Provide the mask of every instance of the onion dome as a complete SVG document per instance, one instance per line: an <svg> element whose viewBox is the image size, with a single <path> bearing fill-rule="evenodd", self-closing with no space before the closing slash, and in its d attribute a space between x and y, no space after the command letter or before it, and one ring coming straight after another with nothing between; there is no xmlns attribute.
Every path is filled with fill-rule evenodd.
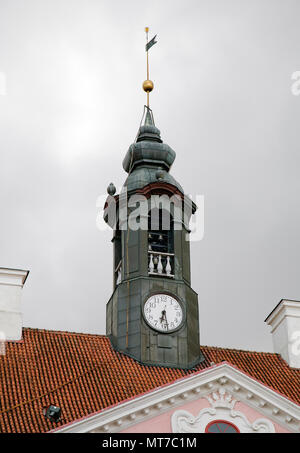
<svg viewBox="0 0 300 453"><path fill-rule="evenodd" d="M128 191L140 189L153 182L157 182L157 171L160 170L160 179L167 183L172 184L182 192L183 190L179 183L168 173L175 159L176 155L175 151L168 145L163 142L160 135L160 131L155 125L152 110L145 106L146 112L143 124L140 126L135 143L130 146L123 161L123 168L129 175L124 185L127 186Z"/></svg>

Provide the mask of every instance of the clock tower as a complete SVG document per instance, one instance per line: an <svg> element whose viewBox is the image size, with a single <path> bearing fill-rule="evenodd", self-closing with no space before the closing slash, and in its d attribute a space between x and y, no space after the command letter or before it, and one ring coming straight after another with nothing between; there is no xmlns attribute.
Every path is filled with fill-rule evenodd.
<svg viewBox="0 0 300 453"><path fill-rule="evenodd" d="M199 342L199 323L198 296L191 286L190 263L189 221L191 216L196 210L196 206L189 197L185 195L183 189L170 173L170 169L175 159L175 152L162 141L160 132L155 125L153 114L149 106L149 94L154 84L149 80L148 53L150 42L154 42L155 37L146 45L147 57L147 79L142 86L147 94L147 104L135 142L129 148L123 161L123 168L129 174L119 195L112 183L108 188L108 196L104 209L104 220L113 228L113 293L107 304L106 317L106 331L114 349L128 355L143 364L187 369L192 368L203 360Z"/></svg>

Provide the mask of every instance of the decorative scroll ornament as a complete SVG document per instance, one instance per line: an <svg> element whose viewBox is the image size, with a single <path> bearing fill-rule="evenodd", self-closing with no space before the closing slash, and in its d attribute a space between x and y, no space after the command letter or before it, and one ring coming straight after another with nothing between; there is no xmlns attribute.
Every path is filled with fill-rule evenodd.
<svg viewBox="0 0 300 453"><path fill-rule="evenodd" d="M213 408L215 408L219 407L233 409L237 401L237 400L233 399L232 395L228 394L226 394L225 389L221 387L218 392L214 392L210 395L207 398Z"/></svg>
<svg viewBox="0 0 300 453"><path fill-rule="evenodd" d="M238 428L241 433L274 433L275 429L274 426L270 420L263 418L256 419L253 423L249 422L245 415L239 411L235 411L234 407L237 402L229 393L226 394L225 389L221 387L206 398L212 407L202 409L196 417L190 413L184 410L178 410L173 413L171 421L173 433L204 433L207 425L215 420L222 420L233 424Z"/></svg>

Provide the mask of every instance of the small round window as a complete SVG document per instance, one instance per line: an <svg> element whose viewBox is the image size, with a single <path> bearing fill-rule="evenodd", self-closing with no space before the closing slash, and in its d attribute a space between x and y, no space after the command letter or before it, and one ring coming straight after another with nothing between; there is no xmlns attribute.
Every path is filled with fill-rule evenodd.
<svg viewBox="0 0 300 453"><path fill-rule="evenodd" d="M229 422L222 420L217 420L212 422L207 425L205 432L208 433L239 433L239 431L237 427Z"/></svg>

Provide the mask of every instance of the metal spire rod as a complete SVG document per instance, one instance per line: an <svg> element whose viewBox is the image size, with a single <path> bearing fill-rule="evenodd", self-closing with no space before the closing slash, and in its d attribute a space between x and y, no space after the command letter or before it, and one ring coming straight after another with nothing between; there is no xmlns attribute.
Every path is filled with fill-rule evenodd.
<svg viewBox="0 0 300 453"><path fill-rule="evenodd" d="M148 42L148 37L149 27L145 27L146 37L146 52L147 72L147 79L144 81L143 86L144 91L147 93L147 108L149 108L149 93L153 90L154 86L153 82L149 79L149 57L148 52L151 47L157 42L155 40L156 36L156 34L152 40Z"/></svg>
<svg viewBox="0 0 300 453"><path fill-rule="evenodd" d="M149 65L148 48L148 37L149 27L145 27L146 37L146 52L147 68L147 80L149 80ZM147 91L147 106L149 109L149 91Z"/></svg>

